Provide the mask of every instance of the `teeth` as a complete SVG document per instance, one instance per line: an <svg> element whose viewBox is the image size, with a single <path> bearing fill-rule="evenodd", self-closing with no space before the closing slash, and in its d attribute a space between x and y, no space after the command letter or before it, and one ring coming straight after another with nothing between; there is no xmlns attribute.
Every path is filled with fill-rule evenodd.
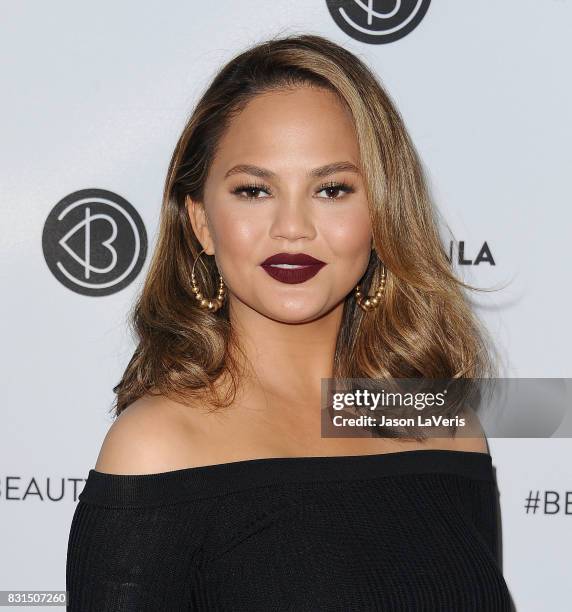
<svg viewBox="0 0 572 612"><path fill-rule="evenodd" d="M286 269L295 269L307 267L302 265L284 264L271 264L271 267L274 267Z"/></svg>

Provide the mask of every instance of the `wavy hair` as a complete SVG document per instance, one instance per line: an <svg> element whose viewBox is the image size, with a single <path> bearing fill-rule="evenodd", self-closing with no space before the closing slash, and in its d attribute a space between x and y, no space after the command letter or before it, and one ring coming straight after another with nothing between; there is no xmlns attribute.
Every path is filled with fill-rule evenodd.
<svg viewBox="0 0 572 612"><path fill-rule="evenodd" d="M485 329L472 310L464 290L487 291L464 283L455 275L439 232L440 217L432 201L422 165L401 117L385 89L365 63L354 54L326 38L308 33L271 38L238 54L218 72L194 108L176 144L165 181L158 238L144 284L129 315L129 322L137 337L137 347L119 383L114 387L116 416L143 394L162 394L186 405L206 392L214 410L230 406L235 396L242 371L241 353L228 317L228 302L216 313L200 309L191 290L191 267L202 248L193 231L186 206L186 196L203 203L205 181L220 140L230 122L254 96L272 90L305 86L321 87L336 93L353 115L372 225L374 249L360 285L371 294L379 284L382 261L388 274L381 306L365 314L357 305L352 294L346 295L333 365L335 378L487 378L496 374L495 349ZM218 271L214 258L203 256L195 275L205 295L216 295ZM231 381L226 393L220 397L214 383L223 375Z"/></svg>

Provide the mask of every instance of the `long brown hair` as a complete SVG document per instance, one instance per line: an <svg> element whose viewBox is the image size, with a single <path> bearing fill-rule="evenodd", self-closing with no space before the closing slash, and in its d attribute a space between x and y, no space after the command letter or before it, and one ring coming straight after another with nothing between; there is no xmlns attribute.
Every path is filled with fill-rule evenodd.
<svg viewBox="0 0 572 612"><path fill-rule="evenodd" d="M237 55L219 71L196 105L176 145L165 182L158 239L144 285L129 317L139 343L119 383L114 387L116 416L143 394L161 394L186 404L207 391L216 410L231 405L243 367L230 348L238 348L228 316L228 300L216 314L199 308L191 290L191 267L202 248L193 231L186 207L186 196L203 203L205 181L219 142L231 119L255 96L267 90L308 85L322 87L336 93L353 115L372 222L374 251L360 285L371 293L379 284L382 261L387 271L387 283L380 307L365 314L357 305L352 294L346 296L334 361L335 378L487 378L496 374L495 348L470 306L463 290L487 291L466 284L456 277L439 234L440 216L432 203L422 165L402 119L386 91L368 67L352 53L322 36L307 34L271 38ZM203 255L195 273L205 295L216 295L218 275L215 259ZM223 375L232 382L223 398L218 396L214 383Z"/></svg>

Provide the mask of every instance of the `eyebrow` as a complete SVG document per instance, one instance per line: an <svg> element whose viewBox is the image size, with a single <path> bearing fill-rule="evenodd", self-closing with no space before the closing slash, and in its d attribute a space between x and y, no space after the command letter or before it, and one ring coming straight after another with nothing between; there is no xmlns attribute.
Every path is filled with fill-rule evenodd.
<svg viewBox="0 0 572 612"><path fill-rule="evenodd" d="M360 174L359 170L352 162L345 161L331 163L308 171L307 176L310 178L322 178L335 173L345 171ZM276 173L270 170L257 166L249 164L239 164L234 166L226 172L224 179L234 174L243 173L250 174L262 178L269 179L276 178Z"/></svg>

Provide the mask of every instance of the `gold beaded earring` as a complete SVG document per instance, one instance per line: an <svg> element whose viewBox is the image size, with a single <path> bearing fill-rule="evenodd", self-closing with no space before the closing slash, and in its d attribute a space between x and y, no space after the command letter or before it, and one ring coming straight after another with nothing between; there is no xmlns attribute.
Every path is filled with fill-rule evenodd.
<svg viewBox="0 0 572 612"><path fill-rule="evenodd" d="M364 297L359 284L356 286L354 296L359 307L365 312L371 311L378 307L385 288L386 278L386 266L381 262L382 267L381 280L378 288L376 292L373 296L368 295ZM373 246L371 250L375 250Z"/></svg>
<svg viewBox="0 0 572 612"><path fill-rule="evenodd" d="M194 260L191 275L192 291L201 308L208 310L211 312L215 312L221 308L223 304L225 295L225 286L222 276L219 272L219 285L217 295L215 299L205 298L201 292L196 281L194 270L195 270L195 266L205 249L203 249Z"/></svg>

